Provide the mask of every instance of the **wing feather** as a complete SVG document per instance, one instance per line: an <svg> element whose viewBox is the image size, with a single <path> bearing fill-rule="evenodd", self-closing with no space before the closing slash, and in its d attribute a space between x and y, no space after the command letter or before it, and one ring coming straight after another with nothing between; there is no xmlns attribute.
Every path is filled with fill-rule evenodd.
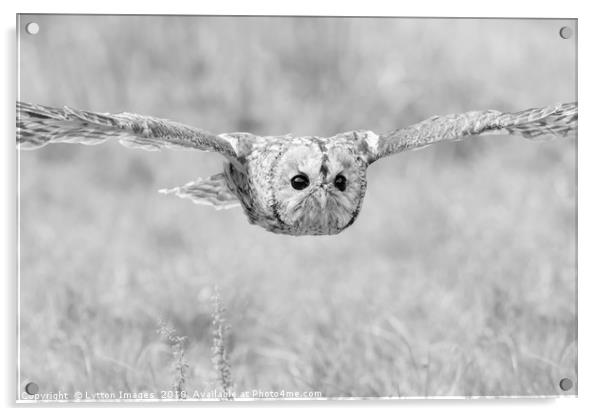
<svg viewBox="0 0 602 416"><path fill-rule="evenodd" d="M39 148L50 143L79 143L89 145L96 145L113 138L117 139L124 146L152 151L167 148L179 148L218 152L230 159L239 157L238 147L240 138L248 140L255 136L249 135L215 135L200 129L163 119L128 113L111 114L77 110L68 107L58 108L17 101L17 142L19 147L23 149Z"/></svg>
<svg viewBox="0 0 602 416"><path fill-rule="evenodd" d="M236 196L229 188L224 174L221 173L207 178L199 178L182 186L169 189L162 189L158 192L165 194L173 194L181 198L190 199L193 203L212 206L217 210L230 208L239 206L240 202Z"/></svg>
<svg viewBox="0 0 602 416"><path fill-rule="evenodd" d="M558 136L563 137L577 132L578 106L575 102L539 108L535 108L513 113L504 113L492 110L471 112L441 116L436 116L402 129L395 130L389 133L379 136L376 146L372 147L371 161L403 151L418 149L438 142L459 140L472 136L486 134L519 134L528 139Z"/></svg>

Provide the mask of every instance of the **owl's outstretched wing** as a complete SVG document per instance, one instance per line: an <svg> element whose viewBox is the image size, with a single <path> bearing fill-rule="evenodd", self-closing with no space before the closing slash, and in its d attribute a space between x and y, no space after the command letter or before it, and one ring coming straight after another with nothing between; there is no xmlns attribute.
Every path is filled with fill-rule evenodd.
<svg viewBox="0 0 602 416"><path fill-rule="evenodd" d="M127 113L108 114L77 110L68 107L57 108L21 102L17 102L16 122L17 130L17 143L20 149L38 148L50 143L80 143L88 145L96 145L112 138L116 139L124 146L152 151L167 148L179 148L218 152L228 158L233 159L241 156L242 140L250 140L253 136L249 134L227 134L215 135L200 129L163 119Z"/></svg>
<svg viewBox="0 0 602 416"><path fill-rule="evenodd" d="M483 111L475 111L459 114L432 117L419 123L378 136L374 136L367 144L368 161L372 162L376 160L399 152L421 148L438 142L460 140L471 136L487 134L518 134L529 139L571 135L577 132L578 112L578 106L576 102L536 108L513 113L505 113L493 110Z"/></svg>

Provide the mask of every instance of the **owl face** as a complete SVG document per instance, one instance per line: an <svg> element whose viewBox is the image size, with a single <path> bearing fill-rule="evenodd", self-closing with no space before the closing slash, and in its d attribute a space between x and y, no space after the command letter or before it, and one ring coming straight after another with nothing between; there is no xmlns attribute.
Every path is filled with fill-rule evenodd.
<svg viewBox="0 0 602 416"><path fill-rule="evenodd" d="M325 141L315 140L308 143L290 146L275 160L271 170L271 201L274 216L285 228L295 230L297 234L336 234L352 224L360 210L366 186L366 163L357 154L354 146L329 143Z"/></svg>

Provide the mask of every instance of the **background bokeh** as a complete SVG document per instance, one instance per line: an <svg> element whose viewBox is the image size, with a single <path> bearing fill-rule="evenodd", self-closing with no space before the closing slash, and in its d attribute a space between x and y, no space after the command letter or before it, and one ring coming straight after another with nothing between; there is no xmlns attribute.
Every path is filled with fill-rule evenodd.
<svg viewBox="0 0 602 416"><path fill-rule="evenodd" d="M171 351L157 332L159 318L172 324L178 335L186 336L187 390L211 389L216 377L211 360L211 292L219 286L231 330L227 340L236 390L320 391L323 396L528 395L564 394L557 386L562 377L576 378L576 140L532 142L516 137L495 136L439 145L385 159L372 166L363 211L354 225L337 237L295 237L276 235L249 224L240 209L217 211L155 192L219 172L224 161L219 155L184 151L140 152L111 143L98 146L55 145L20 155L20 379L36 381L42 391L90 392L157 391L172 387ZM392 130L434 115L489 108L510 111L576 100L576 39L563 40L558 33L561 26L576 28L576 21L545 20L231 17L21 16L20 27L20 100L106 112L128 111L172 119L216 132L251 131L257 134L329 135L353 129ZM22 29L30 20L40 23L40 33L32 37Z"/></svg>

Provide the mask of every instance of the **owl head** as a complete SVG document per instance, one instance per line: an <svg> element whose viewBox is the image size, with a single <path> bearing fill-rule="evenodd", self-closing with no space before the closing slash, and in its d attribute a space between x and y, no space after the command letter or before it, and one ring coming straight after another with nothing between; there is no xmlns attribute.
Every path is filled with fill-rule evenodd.
<svg viewBox="0 0 602 416"><path fill-rule="evenodd" d="M357 151L356 146L346 141L330 140L311 138L288 146L279 154L271 167L270 186L272 192L270 204L275 218L289 234L292 229L297 234L317 235L338 233L353 223L360 210L366 187L366 162Z"/></svg>

